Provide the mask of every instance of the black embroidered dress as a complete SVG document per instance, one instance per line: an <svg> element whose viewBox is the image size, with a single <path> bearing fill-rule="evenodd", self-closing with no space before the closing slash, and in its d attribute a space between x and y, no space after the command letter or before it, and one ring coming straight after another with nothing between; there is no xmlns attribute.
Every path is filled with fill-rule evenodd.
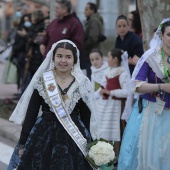
<svg viewBox="0 0 170 170"><path fill-rule="evenodd" d="M23 126L19 143L21 145L25 145L25 149L18 167L17 170L51 170L91 170L91 167L78 147L74 141L67 132L58 120L54 113L51 111L49 106L39 94L38 90L35 89L32 95L28 108L25 120ZM91 137L89 132L90 118L90 111L86 104L85 104L81 98L77 102L75 107L70 115L73 121L79 130L82 134L87 140L87 142L91 142ZM38 114L40 106L42 106L42 110L43 112L42 116L37 119ZM66 91L69 90L70 86L74 84L74 80ZM61 94L64 92L59 87Z"/></svg>

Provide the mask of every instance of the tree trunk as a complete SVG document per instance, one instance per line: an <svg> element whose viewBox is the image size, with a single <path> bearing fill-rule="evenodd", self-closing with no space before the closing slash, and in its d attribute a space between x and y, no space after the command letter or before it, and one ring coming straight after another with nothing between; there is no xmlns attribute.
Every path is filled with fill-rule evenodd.
<svg viewBox="0 0 170 170"><path fill-rule="evenodd" d="M143 41L144 45L144 49L147 50L149 47L149 43L153 35L153 33L154 29L158 27L159 23L165 18L168 18L169 16L170 5L169 4L169 0L137 0L138 7L140 14L142 29Z"/></svg>

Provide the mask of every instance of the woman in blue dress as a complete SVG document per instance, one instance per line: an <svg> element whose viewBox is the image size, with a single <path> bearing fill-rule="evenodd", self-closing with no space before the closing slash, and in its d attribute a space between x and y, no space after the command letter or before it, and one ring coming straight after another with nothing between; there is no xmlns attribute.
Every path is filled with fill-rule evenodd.
<svg viewBox="0 0 170 170"><path fill-rule="evenodd" d="M90 80L84 75L80 69L79 58L79 52L75 44L68 40L61 40L54 44L41 65L35 74L26 90L19 101L17 106L10 118L11 121L18 124L23 124L20 138L9 165L8 170L11 170L17 167L17 170L48 170L90 170L94 169L92 165L85 158L87 154L86 148L86 144L92 140L91 137L96 140L97 124L94 112L96 111L95 108L94 98L92 86ZM38 113L42 114L37 120Z"/></svg>
<svg viewBox="0 0 170 170"><path fill-rule="evenodd" d="M124 133L119 157L118 164L118 170L166 170L170 169L170 163L169 159L170 155L170 92L170 18L168 18L163 20L159 26L153 39L154 42L152 47L147 51L143 55L135 68L132 78L131 82L132 86L132 91L138 95L142 96L142 106L138 101L134 104L131 115L129 119Z"/></svg>

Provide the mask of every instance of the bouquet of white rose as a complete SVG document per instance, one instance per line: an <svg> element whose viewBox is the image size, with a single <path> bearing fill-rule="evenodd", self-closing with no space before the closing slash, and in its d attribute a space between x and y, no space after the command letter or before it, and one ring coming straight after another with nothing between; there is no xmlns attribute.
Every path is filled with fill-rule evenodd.
<svg viewBox="0 0 170 170"><path fill-rule="evenodd" d="M109 142L103 139L101 139L87 144L88 154L86 157L86 158L95 168L99 168L99 167L103 170L113 170L113 163L118 159L115 157L115 153L113 149L113 143L111 142Z"/></svg>

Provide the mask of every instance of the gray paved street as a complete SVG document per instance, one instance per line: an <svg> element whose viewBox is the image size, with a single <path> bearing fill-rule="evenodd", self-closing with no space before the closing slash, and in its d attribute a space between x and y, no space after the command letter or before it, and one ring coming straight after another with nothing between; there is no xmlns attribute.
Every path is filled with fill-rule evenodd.
<svg viewBox="0 0 170 170"><path fill-rule="evenodd" d="M0 137L0 170L6 170L8 164L14 148L16 144L17 143L13 142L12 141L2 137Z"/></svg>
<svg viewBox="0 0 170 170"><path fill-rule="evenodd" d="M0 161L0 169L2 170L6 170L7 169L7 165Z"/></svg>
<svg viewBox="0 0 170 170"><path fill-rule="evenodd" d="M13 151L16 144L19 138L20 133L21 129L21 126L15 124L7 120L0 118L0 170L6 170L8 164ZM1 81L4 68L4 64L0 63L0 99L11 98L15 97L14 94L17 93L17 85L15 84L3 84L2 81Z"/></svg>

